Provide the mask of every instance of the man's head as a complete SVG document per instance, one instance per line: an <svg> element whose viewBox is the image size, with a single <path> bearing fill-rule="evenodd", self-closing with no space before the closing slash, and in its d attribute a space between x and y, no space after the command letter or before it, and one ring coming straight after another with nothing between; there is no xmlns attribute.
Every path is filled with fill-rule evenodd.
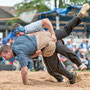
<svg viewBox="0 0 90 90"><path fill-rule="evenodd" d="M4 45L0 47L0 56L5 58L6 59L11 60L14 55L12 51L12 49L11 45Z"/></svg>
<svg viewBox="0 0 90 90"><path fill-rule="evenodd" d="M87 40L83 39L83 43L86 43L86 41Z"/></svg>
<svg viewBox="0 0 90 90"><path fill-rule="evenodd" d="M14 23L11 27L11 31L13 32L15 36L19 36L24 34L25 30L23 26L22 26L18 23Z"/></svg>

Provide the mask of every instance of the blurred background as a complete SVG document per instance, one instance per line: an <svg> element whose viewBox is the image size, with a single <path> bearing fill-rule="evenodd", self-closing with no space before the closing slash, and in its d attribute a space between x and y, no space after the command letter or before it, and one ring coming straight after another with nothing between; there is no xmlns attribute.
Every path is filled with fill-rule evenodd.
<svg viewBox="0 0 90 90"><path fill-rule="evenodd" d="M24 26L28 24L41 19L46 18L50 19L51 22L54 28L54 30L61 28L63 28L66 23L73 18L73 16L77 15L81 8L84 3L89 3L90 6L90 0L0 0L0 46L4 44L14 43L13 42L14 35L10 32L10 26L14 23L19 23ZM89 70L90 68L90 33L90 12L89 10L84 18L82 18L82 23L75 28L72 33L68 37L64 39L65 44L81 58L82 62L86 64L88 67ZM42 60L43 59L41 55L40 56L33 59L33 63L31 59L29 62L29 70L33 70L31 69L37 70L41 69L42 70L46 70L45 66ZM6 64L13 65L13 61L14 63L16 60L17 59L12 59L12 61L8 60L10 61L7 60L7 62L1 57L0 56L1 63ZM60 60L64 62L68 61L66 58L59 55L60 56ZM20 68L18 62L16 62L15 65L15 67L18 69L16 70L20 70ZM75 65L76 70L78 69ZM84 43L84 48L83 46Z"/></svg>

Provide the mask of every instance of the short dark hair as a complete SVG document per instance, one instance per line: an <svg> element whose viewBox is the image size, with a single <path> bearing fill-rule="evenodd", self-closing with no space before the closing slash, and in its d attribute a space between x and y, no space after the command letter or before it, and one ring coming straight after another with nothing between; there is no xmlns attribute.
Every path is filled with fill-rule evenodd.
<svg viewBox="0 0 90 90"><path fill-rule="evenodd" d="M0 57L2 53L2 52L7 53L9 49L10 50L11 49L11 45L4 45L0 47Z"/></svg>
<svg viewBox="0 0 90 90"><path fill-rule="evenodd" d="M14 32L12 31L20 26L20 24L19 23L15 23L10 27L12 32Z"/></svg>

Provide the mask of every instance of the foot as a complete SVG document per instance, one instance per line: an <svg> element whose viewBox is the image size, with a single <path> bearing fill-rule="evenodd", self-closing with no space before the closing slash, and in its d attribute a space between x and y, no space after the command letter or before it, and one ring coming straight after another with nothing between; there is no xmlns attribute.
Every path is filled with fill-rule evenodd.
<svg viewBox="0 0 90 90"><path fill-rule="evenodd" d="M56 80L59 82L65 82L67 81L63 78L62 80Z"/></svg>
<svg viewBox="0 0 90 90"><path fill-rule="evenodd" d="M62 80L60 81L62 82L66 82L66 80L64 79Z"/></svg>
<svg viewBox="0 0 90 90"><path fill-rule="evenodd" d="M87 3L83 5L81 9L79 14L80 18L83 18L88 10L89 10L90 7L88 3Z"/></svg>
<svg viewBox="0 0 90 90"><path fill-rule="evenodd" d="M72 72L70 73L74 76L72 77L74 78L70 79L70 84L72 84L76 83L76 80L77 76L76 72Z"/></svg>
<svg viewBox="0 0 90 90"><path fill-rule="evenodd" d="M81 64L79 67L81 71L83 71L87 69L87 66L85 64Z"/></svg>

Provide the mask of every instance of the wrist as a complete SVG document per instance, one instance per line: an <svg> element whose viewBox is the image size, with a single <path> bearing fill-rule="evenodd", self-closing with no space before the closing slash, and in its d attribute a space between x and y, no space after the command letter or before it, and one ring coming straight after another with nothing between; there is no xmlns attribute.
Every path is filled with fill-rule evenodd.
<svg viewBox="0 0 90 90"><path fill-rule="evenodd" d="M55 32L54 32L52 33L51 34L51 35L55 35Z"/></svg>

